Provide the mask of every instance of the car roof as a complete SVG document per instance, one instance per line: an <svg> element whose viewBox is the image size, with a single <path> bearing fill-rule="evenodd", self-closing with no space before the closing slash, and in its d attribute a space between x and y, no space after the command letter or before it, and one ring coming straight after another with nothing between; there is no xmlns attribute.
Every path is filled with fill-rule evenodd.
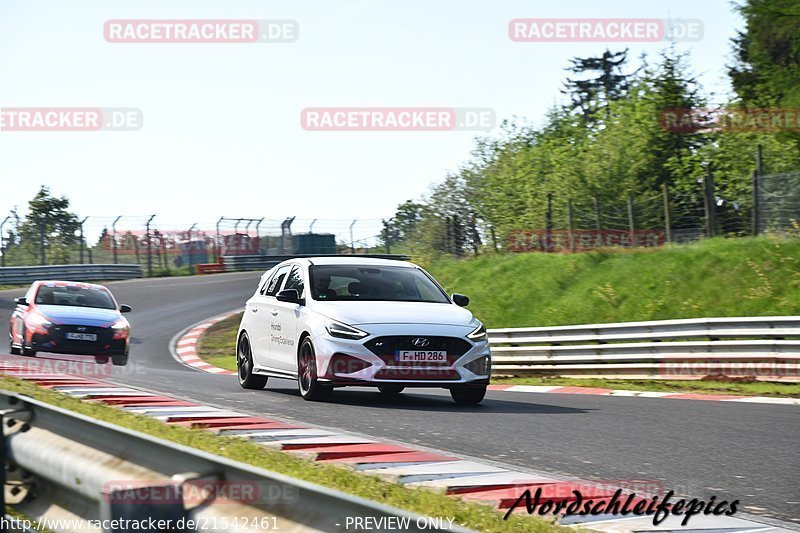
<svg viewBox="0 0 800 533"><path fill-rule="evenodd" d="M417 266L407 261L391 259L373 258L366 256L352 255L354 256L318 257L307 257L294 259L288 261L301 262L306 262L307 265L330 265L357 266L361 265L370 266L388 266L410 268L414 268Z"/></svg>
<svg viewBox="0 0 800 533"><path fill-rule="evenodd" d="M108 290L102 285L89 283L85 282L69 281L61 280L38 280L33 283L39 286L75 286L85 288Z"/></svg>

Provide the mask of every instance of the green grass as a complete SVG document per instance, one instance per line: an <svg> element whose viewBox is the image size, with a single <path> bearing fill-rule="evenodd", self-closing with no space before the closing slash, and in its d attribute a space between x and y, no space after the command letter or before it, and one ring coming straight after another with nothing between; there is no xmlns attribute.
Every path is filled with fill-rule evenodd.
<svg viewBox="0 0 800 533"><path fill-rule="evenodd" d="M209 327L201 338L197 347L198 355L203 359L214 366L233 371L237 371L235 354L237 329L242 317L242 313L238 313Z"/></svg>
<svg viewBox="0 0 800 533"><path fill-rule="evenodd" d="M667 380L636 380L593 378L529 377L512 377L507 378L492 378L492 384L499 385L532 385L555 386L573 386L663 392L686 392L706 394L720 394L754 396L789 397L800 398L800 383L745 382L710 380L673 381Z"/></svg>
<svg viewBox="0 0 800 533"><path fill-rule="evenodd" d="M484 505L466 503L429 490L409 488L339 466L318 463L261 446L242 438L220 436L204 430L170 425L148 417L127 412L97 403L88 403L64 394L42 388L22 380L0 375L0 388L25 395L87 416L252 465L420 514L455 518L456 523L481 531L528 531L539 532L568 530L543 520L527 516L511 516L506 522L501 514Z"/></svg>
<svg viewBox="0 0 800 533"><path fill-rule="evenodd" d="M706 317L800 315L800 239L759 238L711 239L691 244L632 250L612 249L573 254L491 254L460 260L445 258L435 259L423 265L450 291L468 294L471 299L470 309L490 327L517 327Z"/></svg>

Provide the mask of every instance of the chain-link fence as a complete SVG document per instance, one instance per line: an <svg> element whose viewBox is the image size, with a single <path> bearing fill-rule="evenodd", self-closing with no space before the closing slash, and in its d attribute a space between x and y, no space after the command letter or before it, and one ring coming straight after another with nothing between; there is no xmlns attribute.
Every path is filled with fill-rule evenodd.
<svg viewBox="0 0 800 533"><path fill-rule="evenodd" d="M756 203L757 207L755 225L759 233L769 232L774 233L800 233L800 172L785 173L760 176L755 177Z"/></svg>
<svg viewBox="0 0 800 533"><path fill-rule="evenodd" d="M293 254L368 253L380 245L381 219L340 220L332 219L300 219L293 217L277 219L246 217L221 217L212 221L188 222L161 220L159 216L93 216L82 217L79 229L69 245L61 245L65 239L56 240L52 235L37 235L26 240L21 235L20 226L26 222L24 218L7 217L0 228L2 266L17 266L47 264L140 264L148 271L159 273L165 270L186 269L199 264L219 262L224 255L282 255Z"/></svg>
<svg viewBox="0 0 800 533"><path fill-rule="evenodd" d="M735 237L768 233L781 234L800 234L800 172L761 175L754 173L752 177L737 181L738 187L717 188L710 170L703 179L698 180L695 188L673 190L666 184L662 184L661 191L629 196L621 201L618 194L606 191L584 196L579 200L550 194L547 199L541 227L534 229L516 229L509 232L508 249L514 252L538 251L543 252L575 252L610 246L635 247L659 246L665 243L688 243L705 237L722 236Z"/></svg>

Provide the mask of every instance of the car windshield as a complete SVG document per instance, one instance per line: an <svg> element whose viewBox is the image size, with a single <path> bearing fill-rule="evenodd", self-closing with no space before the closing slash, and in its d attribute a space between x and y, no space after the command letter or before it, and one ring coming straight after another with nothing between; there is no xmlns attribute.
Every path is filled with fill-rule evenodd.
<svg viewBox="0 0 800 533"><path fill-rule="evenodd" d="M40 305L53 305L87 307L94 308L111 309L115 309L116 306L111 296L105 289L99 288L88 288L76 286L41 286L36 293L35 304Z"/></svg>
<svg viewBox="0 0 800 533"><path fill-rule="evenodd" d="M312 298L321 301L391 301L449 303L449 298L427 275L417 268L382 266L378 267L351 265L316 265L311 268L312 288Z"/></svg>

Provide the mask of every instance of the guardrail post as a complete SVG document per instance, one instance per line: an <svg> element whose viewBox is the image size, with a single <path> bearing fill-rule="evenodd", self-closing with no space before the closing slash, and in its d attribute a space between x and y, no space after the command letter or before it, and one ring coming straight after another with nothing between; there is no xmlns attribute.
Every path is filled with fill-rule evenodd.
<svg viewBox="0 0 800 533"><path fill-rule="evenodd" d="M2 511L3 520L0 520L0 533L7 533L5 517L6 502L5 501L6 470L7 452L7 444L6 427L11 428L22 420L6 418L10 414L23 414L25 418L20 431L24 432L30 429L29 423L32 417L31 411L24 409L18 409L13 408L0 411L0 508ZM8 400L12 406L18 404L18 399L13 397Z"/></svg>

